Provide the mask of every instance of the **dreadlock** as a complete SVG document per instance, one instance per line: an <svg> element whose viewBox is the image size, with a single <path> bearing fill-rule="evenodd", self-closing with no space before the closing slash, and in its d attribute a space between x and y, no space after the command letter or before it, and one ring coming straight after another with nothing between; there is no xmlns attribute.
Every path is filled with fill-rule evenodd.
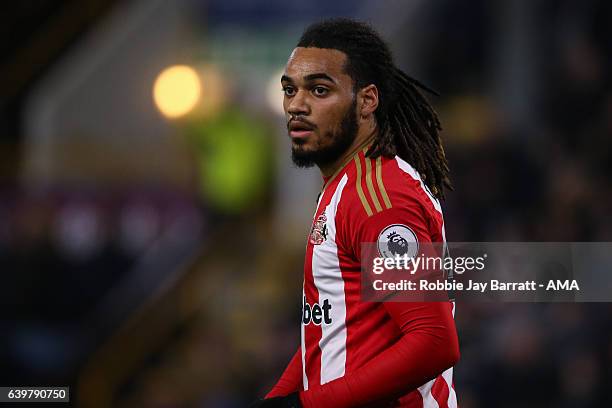
<svg viewBox="0 0 612 408"><path fill-rule="evenodd" d="M395 66L392 54L388 46L374 29L365 23L343 18L336 18L313 24L306 29L298 43L297 47L313 47L339 50L347 55L346 72L352 77L355 91L373 83L379 91L379 105L375 113L377 123L379 130L375 140L367 152L367 157L392 156L397 155L409 163L418 171L426 185L437 198L444 199L444 188L452 189L449 177L449 169L439 133L442 128L436 113L421 91L426 91L438 95L435 91L430 89Z"/></svg>

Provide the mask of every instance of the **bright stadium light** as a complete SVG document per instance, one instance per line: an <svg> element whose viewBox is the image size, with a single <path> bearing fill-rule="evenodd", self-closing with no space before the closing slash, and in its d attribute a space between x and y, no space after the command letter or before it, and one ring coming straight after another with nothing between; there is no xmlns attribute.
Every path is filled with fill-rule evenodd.
<svg viewBox="0 0 612 408"><path fill-rule="evenodd" d="M156 79L153 88L153 97L157 107L163 115L169 118L177 118L185 115L191 111L199 101L201 94L201 84L199 76L193 68L185 65L174 65L163 70Z"/></svg>
<svg viewBox="0 0 612 408"><path fill-rule="evenodd" d="M280 115L284 115L283 102L283 95L281 86L280 79L284 72L284 68L277 71L270 79L268 83L266 92L268 104L272 111Z"/></svg>

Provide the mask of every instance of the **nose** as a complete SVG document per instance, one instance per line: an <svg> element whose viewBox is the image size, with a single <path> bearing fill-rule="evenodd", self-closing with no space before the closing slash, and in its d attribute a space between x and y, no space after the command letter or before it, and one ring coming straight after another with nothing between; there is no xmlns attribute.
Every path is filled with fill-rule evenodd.
<svg viewBox="0 0 612 408"><path fill-rule="evenodd" d="M288 102L287 109L287 113L291 116L308 115L310 112L310 108L308 102L307 104L306 92L299 90Z"/></svg>

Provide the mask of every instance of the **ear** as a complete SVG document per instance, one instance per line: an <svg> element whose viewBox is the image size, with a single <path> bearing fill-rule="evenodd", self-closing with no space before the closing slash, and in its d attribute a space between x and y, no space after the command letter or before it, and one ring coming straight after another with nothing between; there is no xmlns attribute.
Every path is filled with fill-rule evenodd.
<svg viewBox="0 0 612 408"><path fill-rule="evenodd" d="M358 109L359 115L361 119L366 119L370 117L376 111L379 102L378 91L377 87L373 84L371 84L359 90L357 97L358 101Z"/></svg>

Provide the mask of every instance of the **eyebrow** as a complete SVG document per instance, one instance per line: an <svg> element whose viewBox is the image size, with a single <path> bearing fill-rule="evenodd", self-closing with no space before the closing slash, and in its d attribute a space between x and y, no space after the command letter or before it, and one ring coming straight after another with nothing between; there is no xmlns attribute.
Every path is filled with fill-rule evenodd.
<svg viewBox="0 0 612 408"><path fill-rule="evenodd" d="M324 73L313 73L315 74L310 74L305 76L304 79L305 81L310 82L315 80L320 79L326 80L335 84L337 83L335 80L328 75ZM281 79L281 83L283 81L290 82L294 82L291 78L286 75L282 75Z"/></svg>

